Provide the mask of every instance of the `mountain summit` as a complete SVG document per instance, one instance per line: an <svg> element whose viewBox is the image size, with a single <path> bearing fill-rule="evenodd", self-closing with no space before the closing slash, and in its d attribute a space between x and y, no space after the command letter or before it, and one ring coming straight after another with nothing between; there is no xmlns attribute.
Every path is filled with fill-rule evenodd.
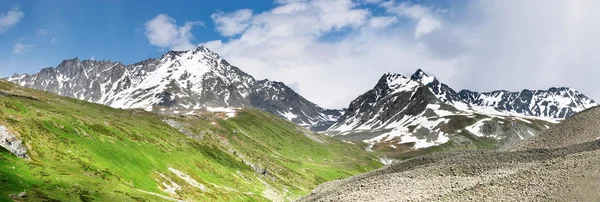
<svg viewBox="0 0 600 202"><path fill-rule="evenodd" d="M315 129L321 128L325 129L341 115L338 110L326 110L307 100L282 83L274 81L256 79L224 60L216 53L202 46L198 46L192 50L184 51L169 51L160 58L156 59L150 59L126 66L120 62L88 60L81 61L77 58L65 60L55 68L46 68L34 75L15 75L7 80L23 86L47 91L83 100L102 104L117 108L141 108L149 111L169 109L176 113L178 109L197 109L209 107L254 107L273 113L303 126Z"/></svg>
<svg viewBox="0 0 600 202"><path fill-rule="evenodd" d="M497 91L480 93L464 90L457 92L447 85L419 69L409 77L393 73L385 73L373 88L353 100L338 121L329 128L327 133L342 139L363 141L370 144L370 149L386 151L408 148L420 149L451 144L460 148L473 147L503 147L507 148L524 139L536 135L557 121L589 108L598 105L592 100L572 88L551 88L547 90L524 90L519 92ZM391 152L392 156L398 154Z"/></svg>
<svg viewBox="0 0 600 202"><path fill-rule="evenodd" d="M503 90L479 93L468 90L462 90L458 93L445 84L441 83L433 76L429 76L419 68L410 78L426 86L439 98L444 102L456 105L462 105L458 108L491 109L501 112L513 114L552 119L562 119L570 117L574 114L584 110L598 105L595 101L574 89L566 87L559 87L561 88L552 87L546 90L529 90L525 89L519 92L512 92Z"/></svg>

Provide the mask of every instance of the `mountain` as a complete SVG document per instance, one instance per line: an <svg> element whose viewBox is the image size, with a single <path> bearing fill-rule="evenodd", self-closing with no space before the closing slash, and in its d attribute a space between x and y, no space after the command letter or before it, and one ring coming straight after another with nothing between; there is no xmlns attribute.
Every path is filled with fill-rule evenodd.
<svg viewBox="0 0 600 202"><path fill-rule="evenodd" d="M597 201L600 195L596 190L600 190L600 173L597 169L600 165L600 107L594 107L574 115L559 123L539 135L524 141L520 144L518 150L501 152L497 151L475 151L443 152L430 154L403 161L397 162L380 169L348 178L323 184L298 201Z"/></svg>
<svg viewBox="0 0 600 202"><path fill-rule="evenodd" d="M478 93L465 90L457 92L434 77L428 75L421 70L417 70L412 76L408 77L393 73L385 73L373 88L352 101L339 120L327 130L327 134L347 140L363 141L371 144L368 150L378 150L395 157L409 157L421 153L398 154L410 150L430 150L451 149L459 147L482 148L510 148L520 141L540 133L559 120L597 104L586 96L570 88L556 88L534 91L525 90L515 93L504 91L496 91L489 93Z"/></svg>
<svg viewBox="0 0 600 202"><path fill-rule="evenodd" d="M548 119L564 119L584 110L598 105L597 103L583 94L571 88L563 87L557 88L553 87L546 90L529 90L525 89L519 92L512 92L503 90L497 91L479 93L468 90L462 90L458 93L445 84L439 82L435 77L429 76L419 68L411 77L412 80L418 81L425 85L439 98L444 102L452 104L462 109L471 108L487 110L491 109L508 114L522 115L530 117L538 117Z"/></svg>
<svg viewBox="0 0 600 202"><path fill-rule="evenodd" d="M379 160L371 153L366 152L360 144L349 144L337 139L310 131L270 113L255 109L229 109L225 112L198 110L192 116L162 115L137 109L117 109L102 105L56 95L52 93L21 87L15 84L0 80L0 155L0 201L291 201L307 193L321 183L344 178L381 167Z"/></svg>
<svg viewBox="0 0 600 202"><path fill-rule="evenodd" d="M467 90L460 91L458 95L463 101L475 107L492 108L499 111L524 115L529 116L556 119L564 119L584 110L591 107L597 106L597 103L583 94L571 88L560 87L562 88L551 88L547 90L523 90L519 92L497 91L480 93Z"/></svg>
<svg viewBox="0 0 600 202"><path fill-rule="evenodd" d="M130 65L125 65L120 62L85 60L81 61L77 58L65 60L55 68L45 68L36 74L15 75L7 79L22 86L33 88L87 101L106 105L117 108L141 108L149 111L158 110L154 107L174 109L197 109L209 107L254 107L278 115L303 126L315 129L326 129L341 115L338 111L324 109L309 101L281 82L265 80L257 80L240 69L228 63L217 54L202 46L199 46L192 50L184 51L169 51L160 58L156 59L150 59Z"/></svg>

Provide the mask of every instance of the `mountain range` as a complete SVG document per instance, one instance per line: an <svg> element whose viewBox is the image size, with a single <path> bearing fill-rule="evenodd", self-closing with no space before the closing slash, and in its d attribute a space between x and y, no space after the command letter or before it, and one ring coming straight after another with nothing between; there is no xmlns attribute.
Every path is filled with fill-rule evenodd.
<svg viewBox="0 0 600 202"><path fill-rule="evenodd" d="M427 200L450 193L447 197L463 198L463 192L474 197L487 196L472 187L484 188L486 192L497 193L494 180L512 177L505 184L523 183L530 184L530 167L542 176L553 176L552 186L560 182L590 174L588 166L580 166L577 175L547 175L545 169L551 168L553 173L565 173L572 168L570 157L598 150L595 134L598 107L594 101L574 89L564 87L539 90L476 92L466 90L456 91L420 69L410 76L393 73L385 73L372 89L357 97L344 109L326 109L309 101L281 82L256 79L204 47L200 46L188 51L170 51L158 58L127 65L120 62L70 59L34 74L15 75L0 83L0 201L181 201L201 199L205 201L290 201L308 193L319 184L375 170L349 179L325 184L300 200L357 200L351 197L394 200L401 191L406 199ZM515 190L526 196L540 190L533 188L528 191ZM584 159L575 162L582 165L595 163ZM535 178L541 183L548 183L545 179ZM550 190L541 193L563 193ZM393 164L377 170L384 164Z"/></svg>
<svg viewBox="0 0 600 202"><path fill-rule="evenodd" d="M524 90L520 92L498 91L480 93L464 90L457 92L434 77L419 69L409 77L393 73L385 73L373 88L353 100L338 121L328 129L327 134L347 140L358 140L370 143L372 148L395 153L408 147L414 150L439 146L446 147L450 145L459 146L470 145L477 148L488 147L508 147L522 140L540 133L555 123L578 112L597 105L593 100L571 88L551 88L547 90Z"/></svg>
<svg viewBox="0 0 600 202"><path fill-rule="evenodd" d="M479 93L467 90L456 91L436 78L419 69L409 77L394 73L385 73L373 88L353 100L346 109L325 109L309 101L281 82L266 80L258 80L222 59L218 54L202 46L198 46L190 51L170 51L158 58L148 59L128 66L120 62L71 59L65 60L56 67L46 68L35 74L15 75L6 79L19 85L118 108L139 108L154 112L188 115L198 110L217 107L256 108L272 113L307 128L347 140L363 141L372 144L370 149L396 150L400 148L420 149L458 142L482 146L480 138L503 142L499 145L509 144L537 134L554 123L597 104L583 94L571 88L550 88L546 90L523 90L519 92L497 91Z"/></svg>
<svg viewBox="0 0 600 202"><path fill-rule="evenodd" d="M280 116L300 125L315 129L326 128L342 114L337 110L330 110L324 109L309 101L281 82L265 80L258 80L232 65L213 52L201 45L192 50L184 51L170 51L156 59L149 59L130 65L125 65L120 62L71 59L62 61L57 67L44 68L38 73L31 75L15 75L7 79L22 86L46 91L91 102L107 105L116 108L139 108L152 111L159 107L164 107L172 109L199 109L209 107L254 107Z"/></svg>

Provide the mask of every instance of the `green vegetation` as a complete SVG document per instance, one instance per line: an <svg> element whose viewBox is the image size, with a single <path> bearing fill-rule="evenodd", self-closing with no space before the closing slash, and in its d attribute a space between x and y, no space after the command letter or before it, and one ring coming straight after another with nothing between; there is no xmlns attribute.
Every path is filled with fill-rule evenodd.
<svg viewBox="0 0 600 202"><path fill-rule="evenodd" d="M290 200L307 193L321 183L376 169L381 166L376 157L364 151L361 147L307 131L265 112L250 109L240 110L236 117L224 120L219 116L208 112L194 117L166 117L139 110L121 110L20 87L0 80L0 123L25 142L31 160L21 159L0 148L0 201L10 201L10 196L25 192L19 200L32 201L143 201L187 200L208 201L265 201L278 198ZM166 118L180 124L182 128L172 127L165 123ZM168 193L163 190L173 186L174 192ZM185 174L183 178L178 172Z"/></svg>
<svg viewBox="0 0 600 202"><path fill-rule="evenodd" d="M229 145L235 155L266 169L269 179L280 182L272 186L280 190L286 190L294 195L304 194L310 191L314 185L335 179L340 179L370 170L380 166L379 162L373 160L374 155L366 153L361 147L343 142L337 139L315 134L301 128L290 122L285 121L271 114L256 110L247 109L237 113L236 117L218 121L219 128L213 133L218 134L223 145ZM189 126L200 125L199 119L184 119L179 120Z"/></svg>

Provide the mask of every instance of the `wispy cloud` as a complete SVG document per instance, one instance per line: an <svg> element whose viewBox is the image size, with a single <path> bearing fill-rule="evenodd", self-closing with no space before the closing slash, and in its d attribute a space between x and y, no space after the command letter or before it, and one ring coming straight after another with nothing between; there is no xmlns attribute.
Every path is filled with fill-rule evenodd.
<svg viewBox="0 0 600 202"><path fill-rule="evenodd" d="M40 35L48 35L48 31L45 29L41 29L39 30L38 30L37 34Z"/></svg>
<svg viewBox="0 0 600 202"><path fill-rule="evenodd" d="M216 29L224 36L231 36L236 35L244 31L250 24L249 20L253 17L253 11L249 9L242 9L231 13L218 12L211 15L212 20L216 23Z"/></svg>
<svg viewBox="0 0 600 202"><path fill-rule="evenodd" d="M34 46L29 44L17 43L13 46L13 53L17 54L21 54L29 52L33 50L34 48Z"/></svg>
<svg viewBox="0 0 600 202"><path fill-rule="evenodd" d="M388 1L381 4L388 12L407 17L418 21L415 30L414 36L417 38L430 33L436 30L441 29L442 22L435 16L431 8L416 4L412 4L408 2L396 3L393 1Z"/></svg>
<svg viewBox="0 0 600 202"><path fill-rule="evenodd" d="M187 22L182 26L175 25L176 21L174 19L164 14L159 14L154 18L145 23L145 34L151 44L161 48L168 48L172 50L184 50L191 49L196 46L191 43L194 38L191 32L192 28L197 25L203 25L203 23L198 21Z"/></svg>
<svg viewBox="0 0 600 202"><path fill-rule="evenodd" d="M369 20L369 25L374 28L381 28L389 26L397 22L398 20L398 18L394 16L381 16L377 17L374 17L370 19Z"/></svg>
<svg viewBox="0 0 600 202"><path fill-rule="evenodd" d="M16 7L4 13L0 13L0 33L3 33L7 31L15 25L20 22L23 17L25 16L23 12L17 7L19 6L14 6Z"/></svg>

